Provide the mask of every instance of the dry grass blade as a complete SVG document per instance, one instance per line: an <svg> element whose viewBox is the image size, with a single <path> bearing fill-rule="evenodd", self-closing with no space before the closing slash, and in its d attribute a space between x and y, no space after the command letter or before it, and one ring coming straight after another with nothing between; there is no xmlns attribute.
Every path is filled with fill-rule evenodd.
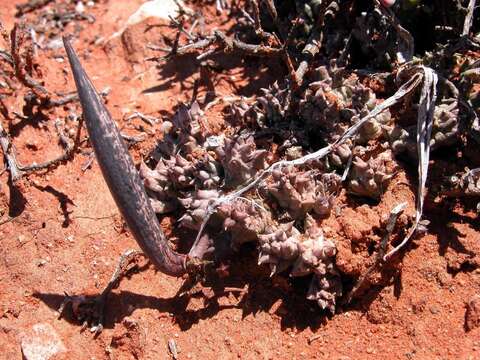
<svg viewBox="0 0 480 360"><path fill-rule="evenodd" d="M403 248L418 228L420 223L423 212L426 180L427 179L430 150L430 143L435 105L437 94L437 87L438 77L434 70L427 67L421 66L420 69L424 72L422 89L420 97L417 120L417 135L418 169L419 177L416 204L416 210L415 221L413 225L409 230L406 236L401 243L384 256L385 261Z"/></svg>

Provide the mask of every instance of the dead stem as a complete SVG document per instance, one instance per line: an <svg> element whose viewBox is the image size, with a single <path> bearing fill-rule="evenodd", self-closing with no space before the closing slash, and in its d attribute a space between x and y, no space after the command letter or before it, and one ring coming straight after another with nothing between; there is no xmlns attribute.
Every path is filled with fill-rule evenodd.
<svg viewBox="0 0 480 360"><path fill-rule="evenodd" d="M218 44L221 50L228 52L236 51L244 55L259 57L280 57L284 52L283 48L278 48L262 45L248 44L236 39L227 37L221 30L215 30L214 35L177 48L166 49L150 46L150 48L157 50L168 51L169 53L167 57L174 55L183 55L192 52L192 51L203 50L214 44ZM153 60L152 58L148 60Z"/></svg>

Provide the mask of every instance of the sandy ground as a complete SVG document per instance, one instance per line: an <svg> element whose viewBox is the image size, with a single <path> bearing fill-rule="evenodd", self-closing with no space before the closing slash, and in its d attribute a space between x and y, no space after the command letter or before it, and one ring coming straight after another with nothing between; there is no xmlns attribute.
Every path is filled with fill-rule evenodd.
<svg viewBox="0 0 480 360"><path fill-rule="evenodd" d="M383 286L373 287L349 307L343 308L334 316L323 315L314 304L304 299L305 284L280 277L269 279L267 269L257 267L253 250L246 249L236 258L229 275L224 279L226 285L245 289L244 293L228 293L215 296L208 290L189 299L174 297L184 281L155 272L151 267L123 281L108 299L105 330L96 338L68 314L59 320L57 311L66 293L72 294L97 294L110 277L120 255L127 249L136 248L136 243L125 227L96 163L84 172L81 167L88 161L91 149L86 142L73 159L46 173L37 173L24 177L15 188L9 185L7 170L0 175L0 214L16 218L0 226L0 359L21 359L21 341L30 338L35 324L50 324L66 348L54 359L171 359L167 340L174 339L181 359L469 359L480 359L480 329L465 331L465 304L480 291L480 242L479 223L471 213L455 207L454 216L434 204L427 205L426 217L433 222L430 233L415 241L401 260L400 270ZM100 2L90 11L98 18L94 24L82 23L85 28L74 44L97 88L111 87L107 105L124 132L133 135L144 129L149 133L148 139L130 148L136 161L147 154L160 136L160 123L152 127L139 120L124 121L135 110L161 118L171 117L178 102L190 100L194 81L201 81L200 94L207 89L189 57L165 63L142 61L148 54L141 44L158 40L170 30L157 20L135 27L130 34L135 51L128 51L120 39L114 39L105 46L95 44L96 36L110 36L142 2L137 0L117 0ZM61 150L53 122L71 111L81 114L77 104L42 112L36 119L2 121L12 136L21 163L39 162L60 155ZM274 82L275 65L252 60L244 64L234 64L221 73L214 74L216 94L253 95L259 88ZM343 229L344 236L349 236L349 230L367 226L366 232L372 232L372 213L387 213L394 199L406 199L413 210L414 196L411 188L393 185L379 206L352 206L327 224L333 229ZM44 84L50 91L73 91L74 84L62 49L39 52L38 62ZM0 15L6 29L10 30L15 20L15 1L4 2ZM221 131L222 105L209 109L208 120ZM209 28L225 20L215 15L211 5L203 8ZM22 112L23 95L8 99L9 108ZM169 234L173 220L164 218L162 225Z"/></svg>

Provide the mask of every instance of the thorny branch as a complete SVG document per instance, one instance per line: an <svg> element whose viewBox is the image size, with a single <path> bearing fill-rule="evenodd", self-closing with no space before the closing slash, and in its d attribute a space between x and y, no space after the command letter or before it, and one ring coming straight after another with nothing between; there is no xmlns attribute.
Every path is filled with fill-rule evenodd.
<svg viewBox="0 0 480 360"><path fill-rule="evenodd" d="M32 74L34 66L34 42L32 38L32 34L26 23L15 23L9 37L0 22L0 29L5 41L9 47L9 52L5 50L0 50L0 66L2 62L7 65L10 69L0 67L0 74L4 74L4 80L8 82L8 87L12 90L16 88L12 80L16 78L23 85L27 88L31 89L36 100L39 100L39 108L48 109L61 106L78 101L78 95L75 93L59 97L55 99L49 91L38 81L34 79ZM108 94L109 90L108 88L102 91L101 95L104 96Z"/></svg>
<svg viewBox="0 0 480 360"><path fill-rule="evenodd" d="M150 48L162 50L169 52L167 56L178 55L183 55L192 52L192 51L203 50L216 43L220 47L215 50L223 50L226 52L230 52L235 51L245 55L259 57L277 57L282 55L284 51L282 48L274 48L269 46L261 45L248 44L236 39L229 38L221 30L215 30L212 36L197 41L177 48L165 49L152 47ZM213 53L215 51L211 51L209 54Z"/></svg>
<svg viewBox="0 0 480 360"><path fill-rule="evenodd" d="M40 100L39 107L45 109L50 109L54 107L62 106L79 100L77 93L65 95L54 99L48 90L36 80L32 76L33 65L34 61L33 40L29 31L25 23L16 23L13 28L9 37L0 22L0 30L6 43L10 48L9 52L2 50L0 54L0 62L9 66L11 70L7 69L3 70L5 80L11 81L8 86L12 91L17 87L11 82L15 77L26 87L32 90L35 99ZM60 143L64 149L62 155L50 160L37 164L24 165L20 164L16 158L14 147L9 136L0 121L0 142L13 182L17 181L26 173L50 168L57 165L62 162L70 159L76 148L79 146L82 121L80 121L74 143L72 144L70 140L64 133L59 119L55 123L55 128L58 134ZM19 8L25 11L29 11L46 4L48 2L41 2L32 1ZM0 102L2 113L5 119L9 118L8 109ZM109 93L110 89L105 88L100 95L105 96ZM139 139L131 137L130 141L137 142Z"/></svg>

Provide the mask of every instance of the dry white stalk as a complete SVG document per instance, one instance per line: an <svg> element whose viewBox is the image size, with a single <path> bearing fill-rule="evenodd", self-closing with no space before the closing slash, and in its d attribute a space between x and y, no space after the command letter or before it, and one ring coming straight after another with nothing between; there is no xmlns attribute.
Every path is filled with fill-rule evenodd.
<svg viewBox="0 0 480 360"><path fill-rule="evenodd" d="M475 7L476 1L477 0L470 0L468 6L468 11L465 18L464 22L462 35L464 36L468 36L472 25L473 15Z"/></svg>
<svg viewBox="0 0 480 360"><path fill-rule="evenodd" d="M417 120L417 139L418 165L419 181L417 193L415 222L408 232L406 236L401 243L384 256L384 262L396 253L406 245L419 226L423 212L426 178L427 180L430 149L430 139L432 130L433 118L435 107L435 103L437 95L437 87L438 77L434 70L428 67L420 66L419 68L424 72L422 89L419 104Z"/></svg>

